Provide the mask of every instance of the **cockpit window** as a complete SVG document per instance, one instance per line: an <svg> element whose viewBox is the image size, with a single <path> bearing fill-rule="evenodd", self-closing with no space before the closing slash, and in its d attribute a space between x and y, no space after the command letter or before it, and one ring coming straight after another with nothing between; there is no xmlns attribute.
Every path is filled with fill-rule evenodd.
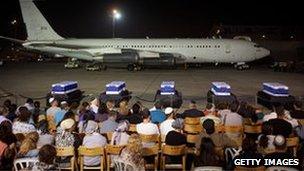
<svg viewBox="0 0 304 171"><path fill-rule="evenodd" d="M263 47L262 46L258 44L255 44L254 47L259 48Z"/></svg>

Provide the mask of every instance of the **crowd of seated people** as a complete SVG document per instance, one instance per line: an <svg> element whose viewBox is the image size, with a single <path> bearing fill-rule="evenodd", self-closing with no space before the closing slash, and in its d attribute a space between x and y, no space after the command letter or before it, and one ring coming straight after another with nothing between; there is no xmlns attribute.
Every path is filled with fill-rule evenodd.
<svg viewBox="0 0 304 171"><path fill-rule="evenodd" d="M12 170L14 160L22 158L37 158L37 163L28 166L27 170L56 170L70 165L70 157L57 157L56 149L60 147L73 147L77 158L77 151L79 147L93 148L98 147L106 149L108 145L124 146L117 156L110 158L114 161L121 161L131 164L135 170L145 170L145 163L152 159L143 156L143 148L150 148L158 143L163 145L176 146L186 145L187 149L186 169L189 170L195 167L208 166L218 166L228 170L232 170L238 168L232 160L237 159L299 159L299 165L286 167L294 167L300 170L304 169L304 150L303 146L304 130L303 122L304 114L302 103L297 100L294 104L294 110L287 111L281 104L275 104L272 111L263 113L262 110L244 102L221 103L217 104L207 103L205 108L199 109L194 100L190 101L188 109L178 113L179 109L174 109L170 107L163 108L160 102L156 102L152 108L148 109L138 102L131 105L126 101L122 101L118 104L110 100L104 103L98 99L82 102L76 110L67 102L49 98L50 107L45 110L40 109L40 102L35 102L31 99L27 99L25 104L18 106L7 99L0 107L0 170ZM100 166L102 156L84 156L84 166ZM198 119L198 124L189 126L199 126L202 130L194 132L184 130L188 118ZM159 135L159 142L142 142L141 136ZM244 128L245 125L260 127L260 131L247 133ZM289 139L295 137L299 138L298 146L288 147ZM181 163L179 156L171 157L165 161ZM197 137L196 142L188 142L188 135ZM259 167L255 165L247 165L248 168ZM229 132L227 128L231 128L235 131ZM132 125L135 130L131 130Z"/></svg>

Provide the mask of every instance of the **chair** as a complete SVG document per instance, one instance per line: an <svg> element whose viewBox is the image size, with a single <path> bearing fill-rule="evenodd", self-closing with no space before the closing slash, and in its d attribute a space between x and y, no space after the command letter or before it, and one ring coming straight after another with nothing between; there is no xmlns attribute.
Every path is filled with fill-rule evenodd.
<svg viewBox="0 0 304 171"><path fill-rule="evenodd" d="M185 124L184 127L184 131L188 133L194 134L198 134L198 133L202 132L203 129L201 125L193 125Z"/></svg>
<svg viewBox="0 0 304 171"><path fill-rule="evenodd" d="M137 132L136 124L130 124L129 128L129 132Z"/></svg>
<svg viewBox="0 0 304 171"><path fill-rule="evenodd" d="M104 170L105 163L104 160L105 160L104 149L103 147L89 148L82 146L81 145L78 149L78 153L80 162L80 171L83 171L84 169L88 170L89 169L95 169L93 170L100 169L102 171ZM84 163L84 159L85 155L87 157L93 157L100 156L100 166L85 166Z"/></svg>
<svg viewBox="0 0 304 171"><path fill-rule="evenodd" d="M233 170L236 171L265 171L266 167L265 169L265 166L261 166L252 168L248 167L236 166L237 167Z"/></svg>
<svg viewBox="0 0 304 171"><path fill-rule="evenodd" d="M70 162L70 167L60 167L61 169L65 169L74 171L76 163L75 165L75 154L74 147L56 147L57 157L71 157ZM77 168L76 169L77 171Z"/></svg>
<svg viewBox="0 0 304 171"><path fill-rule="evenodd" d="M159 147L157 144L152 147L144 147L142 151L143 152L142 156L143 154L143 157L154 156L154 163L150 164L145 163L145 167L146 169L150 169L152 168L156 171L158 166L158 162L159 164L158 159Z"/></svg>
<svg viewBox="0 0 304 171"><path fill-rule="evenodd" d="M228 126L223 126L223 131L229 136L231 136L237 144L239 146L243 145L242 144L243 136L243 131L244 127L240 125L230 125ZM240 134L240 136L236 136L236 137L233 135L231 134Z"/></svg>
<svg viewBox="0 0 304 171"><path fill-rule="evenodd" d="M293 152L293 154L296 158L297 147L299 146L299 137L293 137L291 138L286 138L286 145L288 148L292 148Z"/></svg>
<svg viewBox="0 0 304 171"><path fill-rule="evenodd" d="M185 124L192 125L199 125L200 123L200 118L202 117L186 117L184 121Z"/></svg>
<svg viewBox="0 0 304 171"><path fill-rule="evenodd" d="M30 164L35 164L39 162L38 158L18 158L20 159L15 159L14 162L14 167L15 171L23 170L24 169L30 166Z"/></svg>
<svg viewBox="0 0 304 171"><path fill-rule="evenodd" d="M110 171L110 167L111 168L115 166L111 163L111 155L119 155L121 151L124 147L125 146L117 145L106 145L105 150L106 159L107 171Z"/></svg>
<svg viewBox="0 0 304 171"><path fill-rule="evenodd" d="M262 132L262 126L260 125L244 125L244 132L247 133L258 134Z"/></svg>
<svg viewBox="0 0 304 171"><path fill-rule="evenodd" d="M195 171L222 171L223 170L222 167L210 166L204 166L200 167L196 167L192 170Z"/></svg>
<svg viewBox="0 0 304 171"><path fill-rule="evenodd" d="M107 132L106 135L108 143L111 142L112 138L113 132Z"/></svg>
<svg viewBox="0 0 304 171"><path fill-rule="evenodd" d="M299 123L303 126L304 126L304 119L297 119Z"/></svg>
<svg viewBox="0 0 304 171"><path fill-rule="evenodd" d="M162 166L162 170L165 170L165 168L176 168L176 167L180 168L184 171L186 170L186 147L185 145L175 146L165 145L162 147L161 160ZM170 164L171 165L166 164L166 156L181 156L182 158L182 165Z"/></svg>
<svg viewBox="0 0 304 171"><path fill-rule="evenodd" d="M267 168L266 171L297 171L297 169L288 167L274 166Z"/></svg>
<svg viewBox="0 0 304 171"><path fill-rule="evenodd" d="M197 142L201 140L199 138L201 137L197 134L187 134L187 143L191 143L195 144Z"/></svg>
<svg viewBox="0 0 304 171"><path fill-rule="evenodd" d="M135 171L136 169L136 167L129 163L126 163L126 162L119 159L118 159L114 161L114 170L117 171Z"/></svg>

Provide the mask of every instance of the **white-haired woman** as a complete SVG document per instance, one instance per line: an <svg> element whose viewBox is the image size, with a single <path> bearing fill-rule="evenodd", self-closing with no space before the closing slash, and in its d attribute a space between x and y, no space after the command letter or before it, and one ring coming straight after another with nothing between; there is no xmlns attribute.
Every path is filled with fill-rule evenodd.
<svg viewBox="0 0 304 171"><path fill-rule="evenodd" d="M130 124L129 123L127 120L125 120L121 121L118 125L118 126L112 136L111 143L113 145L126 145L128 143L129 135L127 132L129 129Z"/></svg>

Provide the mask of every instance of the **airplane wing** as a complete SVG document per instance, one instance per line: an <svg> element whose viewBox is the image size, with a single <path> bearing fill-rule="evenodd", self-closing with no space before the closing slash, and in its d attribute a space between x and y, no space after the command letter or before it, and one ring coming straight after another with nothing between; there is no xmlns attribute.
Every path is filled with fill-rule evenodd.
<svg viewBox="0 0 304 171"><path fill-rule="evenodd" d="M12 38L1 36L0 35L0 39L2 39L12 42L20 44L22 44L26 42L24 40L20 40L18 39Z"/></svg>

